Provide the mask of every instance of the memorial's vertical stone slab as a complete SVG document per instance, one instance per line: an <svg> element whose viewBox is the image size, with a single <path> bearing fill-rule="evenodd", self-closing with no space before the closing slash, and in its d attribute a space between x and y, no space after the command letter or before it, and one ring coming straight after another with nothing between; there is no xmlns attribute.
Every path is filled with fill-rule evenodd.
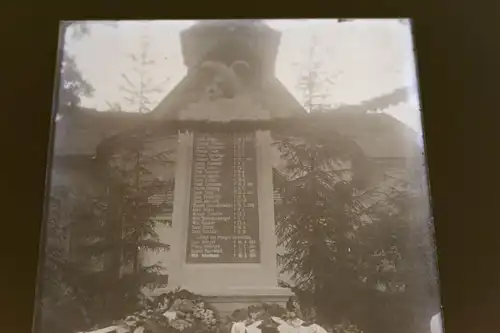
<svg viewBox="0 0 500 333"><path fill-rule="evenodd" d="M176 242L170 247L171 259L166 266L170 282L167 289L184 288L206 297L225 314L237 308L261 302L282 303L291 295L289 290L278 287L277 241L275 232L271 140L269 130L238 131L238 127L222 129L227 122L264 120L287 115L301 106L295 101L290 101L290 95L273 74L280 35L260 21L236 21L201 22L181 33L182 54L189 73L153 112L153 118L186 121L204 121L222 124L221 130L209 131L200 127L192 131L179 133L179 149L176 165L172 235Z"/></svg>
<svg viewBox="0 0 500 333"><path fill-rule="evenodd" d="M272 295L277 296L283 294L283 290L277 287L276 244L272 176L270 161L270 138L268 132L257 131L248 133L180 133L174 201L174 214L172 231L176 236L178 246L171 247L172 260L167 267L171 282L169 288L182 287L209 297L262 297Z"/></svg>

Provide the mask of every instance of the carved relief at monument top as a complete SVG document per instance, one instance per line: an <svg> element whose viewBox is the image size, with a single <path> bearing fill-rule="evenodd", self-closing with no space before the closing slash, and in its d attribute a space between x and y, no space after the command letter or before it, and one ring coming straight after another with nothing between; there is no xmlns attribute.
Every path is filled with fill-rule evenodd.
<svg viewBox="0 0 500 333"><path fill-rule="evenodd" d="M200 22L181 33L181 46L184 63L187 68L187 75L155 109L150 116L157 119L204 120L224 122L234 120L259 120L300 114L305 111L275 76L275 65L281 34L266 25L260 20L221 20Z"/></svg>

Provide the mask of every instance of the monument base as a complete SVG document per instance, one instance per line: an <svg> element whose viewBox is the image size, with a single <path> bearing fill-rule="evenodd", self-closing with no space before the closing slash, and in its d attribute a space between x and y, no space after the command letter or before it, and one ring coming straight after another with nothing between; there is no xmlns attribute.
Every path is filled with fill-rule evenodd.
<svg viewBox="0 0 500 333"><path fill-rule="evenodd" d="M243 308L247 308L251 305L255 305L263 303L274 304L285 306L287 301L294 294L289 290L278 287L235 287L217 291L213 291L194 290L188 289L189 291L202 296L212 305L218 310L221 316L229 315L235 310ZM153 294L158 295L167 291L168 290L157 289Z"/></svg>
<svg viewBox="0 0 500 333"><path fill-rule="evenodd" d="M267 295L264 294L260 295L242 295L212 296L206 297L207 301L215 307L219 312L221 316L228 316L232 314L232 312L238 309L247 308L251 305L262 304L260 303L277 304L283 306L285 306L288 300L291 295L287 294L279 295Z"/></svg>

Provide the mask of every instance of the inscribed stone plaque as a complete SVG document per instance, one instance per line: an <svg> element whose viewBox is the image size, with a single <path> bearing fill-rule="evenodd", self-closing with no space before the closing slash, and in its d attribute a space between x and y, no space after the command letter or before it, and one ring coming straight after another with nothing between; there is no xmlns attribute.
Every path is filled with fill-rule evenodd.
<svg viewBox="0 0 500 333"><path fill-rule="evenodd" d="M189 224L186 262L191 263L260 263L258 204L257 199L257 179L255 134L237 133L194 133L193 166L190 201Z"/></svg>

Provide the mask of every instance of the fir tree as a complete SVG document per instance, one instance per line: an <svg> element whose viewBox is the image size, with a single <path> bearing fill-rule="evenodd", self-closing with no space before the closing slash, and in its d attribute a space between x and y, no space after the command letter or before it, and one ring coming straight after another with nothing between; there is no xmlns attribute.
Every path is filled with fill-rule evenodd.
<svg viewBox="0 0 500 333"><path fill-rule="evenodd" d="M166 91L166 86L170 80L167 75L164 80L156 80L154 74L157 73L159 64L151 55L151 46L147 32L143 31L141 38L139 51L128 55L132 63L132 68L130 73L121 73L124 83L120 86L120 90L124 93L124 99L126 104L123 108L130 109L137 112L144 113L150 112ZM122 108L119 103L107 103L111 108L121 110Z"/></svg>
<svg viewBox="0 0 500 333"><path fill-rule="evenodd" d="M144 251L166 251L170 246L160 241L156 232L157 225L164 222L154 218L159 214L172 209L172 201L163 199L155 203L150 198L164 194L173 191L173 181L161 181L148 170L155 164L163 168L172 163L171 150L152 152L146 147L150 138L141 136L130 138L111 155L100 156L85 167L89 182L93 182L95 191L89 193L76 186L68 184L52 188L50 204L52 208L49 214L43 274L43 282L40 303L40 327L49 332L69 333L76 329L87 330L94 326L108 325L113 320L123 318L141 304L143 287L166 286L168 275L160 265L143 266L140 255ZM104 190L98 190L98 183Z"/></svg>
<svg viewBox="0 0 500 333"><path fill-rule="evenodd" d="M286 165L284 169L275 171L276 179L280 181L280 204L276 214L278 239L285 252L278 257L282 270L291 275L292 283L287 285L299 296L304 307L315 310L319 320L331 326L348 320L364 329L365 333L410 331L416 331L431 318L428 310L435 294L435 275L432 269L432 250L429 234L429 216L425 214L428 203L425 193L414 187L424 179L407 174L389 187L385 182L367 183L365 171L376 167L372 160L363 154L353 142L325 128L329 124L318 124L313 134L294 138L292 133L276 138L276 144ZM326 102L329 90L324 87L334 83L324 79L328 76L319 60L312 60L297 81L302 94L304 106L310 113L320 113L332 110ZM404 88L373 99L356 106L342 108L347 112L366 113L371 110L378 110L404 101L407 93ZM308 58L313 59L315 43L313 39ZM419 211L424 213L418 217L414 214Z"/></svg>
<svg viewBox="0 0 500 333"><path fill-rule="evenodd" d="M372 298L380 304L385 304L387 308L379 307L368 316L372 320L371 325L385 332L405 330L411 332L418 332L425 331L432 315L439 311L439 297L437 289L438 274L435 269L434 248L432 241L432 227L427 192L424 187L426 183L421 161L416 161L414 166L402 172L384 198L370 209L369 213L374 223L360 231L359 239L371 239L366 247L372 261L371 269L365 272L365 276L377 287L377 291Z"/></svg>
<svg viewBox="0 0 500 333"><path fill-rule="evenodd" d="M49 209L46 222L45 232L46 238L38 299L37 305L39 309L35 318L35 322L41 330L48 332L69 332L71 327L83 327L91 323L83 304L85 297L75 281L77 277L70 254L71 247L70 230L72 226L72 206L79 206L76 198L85 197L82 193L76 193L71 187L55 185L51 189L48 205ZM79 40L91 33L88 23L67 21L62 23L60 32L63 43L59 52L60 68L58 80L59 86L57 111L59 116L79 105L81 96L92 96L93 88L84 78L76 64L74 56L68 52L65 41L70 38Z"/></svg>
<svg viewBox="0 0 500 333"><path fill-rule="evenodd" d="M277 144L288 167L279 176L283 180L281 197L282 203L277 215L277 232L280 244L286 252L278 257L282 270L290 274L293 282L290 287L300 296L304 305L316 309L320 319L331 325L340 323L347 319L362 327L365 332L396 332L404 328L416 331L418 326L427 323L431 313L427 313L435 295L435 275L432 270L432 248L430 244L428 217L425 207L428 203L423 192L414 188L417 179L407 176L389 187L379 182L367 189L359 179L356 170L374 167L368 158L356 151L334 134L330 140L309 137L300 140L280 139ZM414 214L421 211L421 217Z"/></svg>
<svg viewBox="0 0 500 333"><path fill-rule="evenodd" d="M70 259L68 255L68 229L69 225L67 215L67 205L70 193L66 187L53 187L51 192L48 217L46 223L46 240L44 254L43 267L41 273L42 283L39 291L40 297L38 301L37 322L38 329L45 332L68 332L71 327L83 327L89 323L84 308L81 303L79 292L72 283L75 277L70 271Z"/></svg>
<svg viewBox="0 0 500 333"><path fill-rule="evenodd" d="M331 94L332 87L334 86L334 80L338 77L339 73L333 73L325 69L324 62L319 58L321 45L319 41L318 36L313 34L306 53L304 61L294 65L298 71L298 77L296 87L300 93L300 98L305 109L310 113L330 108L330 103L328 102L328 98Z"/></svg>
<svg viewBox="0 0 500 333"><path fill-rule="evenodd" d="M156 195L165 195L173 190L173 184L171 180L164 181L157 179L147 167L156 164L165 165L173 163L171 159L172 150L166 150L148 154L146 147L149 139L143 136L131 136L112 155L102 156L96 161L102 171L101 176L108 189L107 195L95 201L94 205L102 206L98 213L91 212L94 216L81 216L82 220L78 234L81 239L86 239L86 243L80 245L77 251L80 257L99 256L103 269L95 273L85 275L93 290L102 295L101 299L102 307L97 306L92 309L96 316L105 315L100 321L122 318L141 305L142 297L142 288L147 287L153 288L166 285L169 278L161 265L144 266L141 262L141 254L145 251L164 251L169 249L169 245L161 242L156 232L157 225L164 222L154 218L166 210L172 210L172 201L164 200L158 204L152 203L151 198Z"/></svg>
<svg viewBox="0 0 500 333"><path fill-rule="evenodd" d="M328 317L328 311L337 310L336 315L343 319L352 309L347 304L353 295L359 280L354 269L357 258L352 255L353 245L349 237L360 222L356 219L360 209L360 203L353 194L355 190L346 179L350 169L338 169L334 165L341 165L350 159L348 151L343 151L339 144L333 145L324 140L307 139L307 142L292 142L288 140L281 140L278 144L283 159L289 162L281 177L286 180L282 195L282 208L278 217L277 232L280 244L286 252L278 257L283 271L290 273L293 281L293 288L302 297L302 301L317 309L319 316ZM335 307L332 307L331 295L335 295Z"/></svg>

